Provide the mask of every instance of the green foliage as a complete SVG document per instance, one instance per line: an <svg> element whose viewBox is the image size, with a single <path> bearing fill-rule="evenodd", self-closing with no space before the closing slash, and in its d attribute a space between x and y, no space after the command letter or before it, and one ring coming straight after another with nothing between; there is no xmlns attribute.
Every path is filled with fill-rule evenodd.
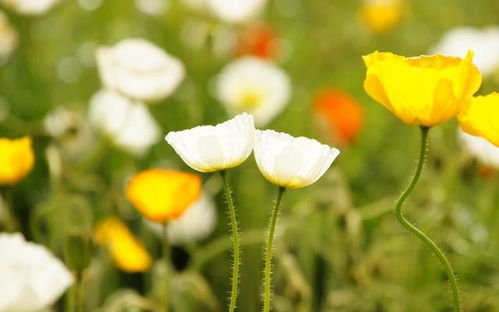
<svg viewBox="0 0 499 312"><path fill-rule="evenodd" d="M401 24L390 33L382 35L371 34L357 21L358 1L306 0L274 0L269 3L264 16L284 41L285 55L279 64L291 75L293 95L288 107L267 127L293 134L323 139L318 132L309 107L316 90L332 85L346 90L359 99L366 113L366 124L357 142L343 148L340 157L321 180L308 188L287 193L283 202L275 239L273 302L275 312L339 311L343 312L374 311L398 312L449 311L449 296L445 273L429 250L402 228L391 213L397 196L412 174L418 147L418 129L405 126L367 96L362 89L364 71L361 56L375 50L386 50L406 55L426 54L447 29L461 25L484 26L498 23L499 2L495 0L410 0ZM212 78L234 57L232 52L217 53L209 39L196 46L182 35L187 23L197 19L208 25L213 38L226 26L189 12L177 1L171 0L169 10L161 16L149 16L139 11L131 0L107 0L95 11L82 11L77 1L65 0L45 16L25 17L6 10L20 37L18 48L6 64L0 66L0 112L6 108L9 114L0 123L0 137L33 136L37 164L27 179L7 190L3 197L17 221L14 228L31 240L47 246L62 260L66 246L68 267L78 270L88 267L83 278L86 311L159 311L156 285L161 285L161 273L127 274L117 270L105 249L93 248L91 263L87 258L89 238L96 221L110 214L121 217L143 241L155 260L160 260L160 240L147 226L123 196L124 185L130 176L142 169L158 166L191 171L165 142L159 142L144 157L132 157L94 133L89 134L90 144L80 148L83 126L62 138L51 138L43 128L43 118L57 106L69 107L85 116L90 97L101 87L91 52L94 47L132 37L147 38L181 59L186 66L187 77L173 96L150 107L164 134L170 131L223 121L227 118L224 109L211 95ZM417 187L406 204L407 217L437 242L452 263L459 278L464 311L499 311L499 208L498 175L486 179L478 174L479 165L470 159L457 143L455 122L450 122L432 130L427 166ZM171 285L173 311L223 311L230 288L231 247L220 178L202 175L218 205L218 221L216 230L202 242L176 246L173 251L175 270ZM266 182L251 159L230 172L241 233L242 256L238 312L252 312L261 310L263 249L268 218L276 188ZM480 94L499 89L498 74L485 80ZM61 69L68 61L75 66L74 80L61 77ZM295 16L279 15L279 7L300 3ZM69 235L76 229L85 236Z"/></svg>

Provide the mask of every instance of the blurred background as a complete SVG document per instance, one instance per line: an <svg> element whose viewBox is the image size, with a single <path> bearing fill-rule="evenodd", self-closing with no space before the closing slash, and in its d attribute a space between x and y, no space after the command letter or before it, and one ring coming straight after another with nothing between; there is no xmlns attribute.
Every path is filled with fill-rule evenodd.
<svg viewBox="0 0 499 312"><path fill-rule="evenodd" d="M160 273L155 261L161 258L161 242L156 230L127 202L124 192L128 179L141 170L158 167L192 172L162 138L170 131L221 122L244 110L255 114L258 127L311 137L338 148L343 152L323 178L310 187L286 193L276 239L273 311L450 311L447 277L434 256L398 224L391 212L398 195L413 172L419 141L419 129L406 126L362 91L365 70L361 56L379 50L410 56L435 53L463 56L469 48L475 52L475 62L485 76L479 95L499 90L499 3L495 0L355 0L247 0L243 2L199 0L46 0L31 8L33 0L0 0L0 137L13 139L31 135L35 157L34 169L20 182L0 188L0 230L21 233L29 240L45 246L62 261L69 235L92 238L90 263L83 272L84 311L157 311ZM465 311L499 311L499 196L498 149L458 133L455 120L432 129L428 161L421 182L406 205L407 215L444 249L458 274ZM201 173L204 192L201 213L171 233L175 271L171 294L173 311L224 311L230 283L231 244L220 176ZM238 312L261 310L262 249L269 213L277 188L264 180L251 156L244 164L230 171L242 232L243 258ZM154 261L148 268L123 268L106 245L96 240L96 230L108 216L119 218ZM53 307L55 311L65 311L64 296Z"/></svg>

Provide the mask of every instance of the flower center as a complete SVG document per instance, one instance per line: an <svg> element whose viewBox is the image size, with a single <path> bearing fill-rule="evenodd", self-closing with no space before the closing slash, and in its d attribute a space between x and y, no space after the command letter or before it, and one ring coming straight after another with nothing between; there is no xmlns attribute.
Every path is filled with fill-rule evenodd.
<svg viewBox="0 0 499 312"><path fill-rule="evenodd" d="M241 93L241 94L239 98L238 105L241 110L250 110L258 108L261 104L263 97L263 95L259 92L255 90L246 90Z"/></svg>

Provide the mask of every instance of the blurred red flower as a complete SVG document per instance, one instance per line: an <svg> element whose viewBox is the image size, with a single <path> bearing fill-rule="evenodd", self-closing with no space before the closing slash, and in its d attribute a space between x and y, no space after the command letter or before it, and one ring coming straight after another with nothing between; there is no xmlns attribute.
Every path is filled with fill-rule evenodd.
<svg viewBox="0 0 499 312"><path fill-rule="evenodd" d="M341 145L349 144L355 141L363 127L364 121L364 112L363 108L357 100L350 94L341 90L333 88L329 88L321 92L314 98L313 105L314 114L319 122L321 129L325 136L336 144Z"/></svg>
<svg viewBox="0 0 499 312"><path fill-rule="evenodd" d="M279 54L279 47L277 43L277 36L274 30L270 25L263 22L255 22L244 27L240 32L236 49L236 56L251 55L267 59L276 59Z"/></svg>

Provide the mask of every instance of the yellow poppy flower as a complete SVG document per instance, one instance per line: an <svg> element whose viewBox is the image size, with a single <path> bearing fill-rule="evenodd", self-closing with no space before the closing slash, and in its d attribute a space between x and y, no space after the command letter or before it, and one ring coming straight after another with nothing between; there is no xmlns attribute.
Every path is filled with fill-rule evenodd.
<svg viewBox="0 0 499 312"><path fill-rule="evenodd" d="M359 11L359 16L362 22L372 31L376 33L385 33L391 31L399 22L402 16L404 6L402 0L365 0Z"/></svg>
<svg viewBox="0 0 499 312"><path fill-rule="evenodd" d="M180 217L187 208L198 199L201 193L201 180L198 176L194 174L176 171L160 169L150 169L139 173L133 177L128 186L126 192L126 196L139 212L152 221L162 223Z"/></svg>
<svg viewBox="0 0 499 312"><path fill-rule="evenodd" d="M129 273L143 272L148 270L151 266L152 260L149 254L142 243L134 236L122 221L115 217L108 217L97 225L94 236L97 243L108 247L113 260L118 268Z"/></svg>
<svg viewBox="0 0 499 312"><path fill-rule="evenodd" d="M11 140L6 138L0 138L0 184L15 184L21 180L30 172L33 167L35 158L32 146L32 141L30 137L23 137L23 138Z"/></svg>
<svg viewBox="0 0 499 312"><path fill-rule="evenodd" d="M499 147L499 92L495 92L488 95L473 97L463 110L458 116L460 126L464 131L476 136L482 137Z"/></svg>
<svg viewBox="0 0 499 312"><path fill-rule="evenodd" d="M364 82L364 88L371 97L391 111L406 124L430 127L445 122L457 115L460 110L470 99L480 86L481 82L481 74L472 63L473 54L470 50L465 59L454 57L448 57L440 55L408 58L390 53L376 52L363 57L367 70L366 78Z"/></svg>

